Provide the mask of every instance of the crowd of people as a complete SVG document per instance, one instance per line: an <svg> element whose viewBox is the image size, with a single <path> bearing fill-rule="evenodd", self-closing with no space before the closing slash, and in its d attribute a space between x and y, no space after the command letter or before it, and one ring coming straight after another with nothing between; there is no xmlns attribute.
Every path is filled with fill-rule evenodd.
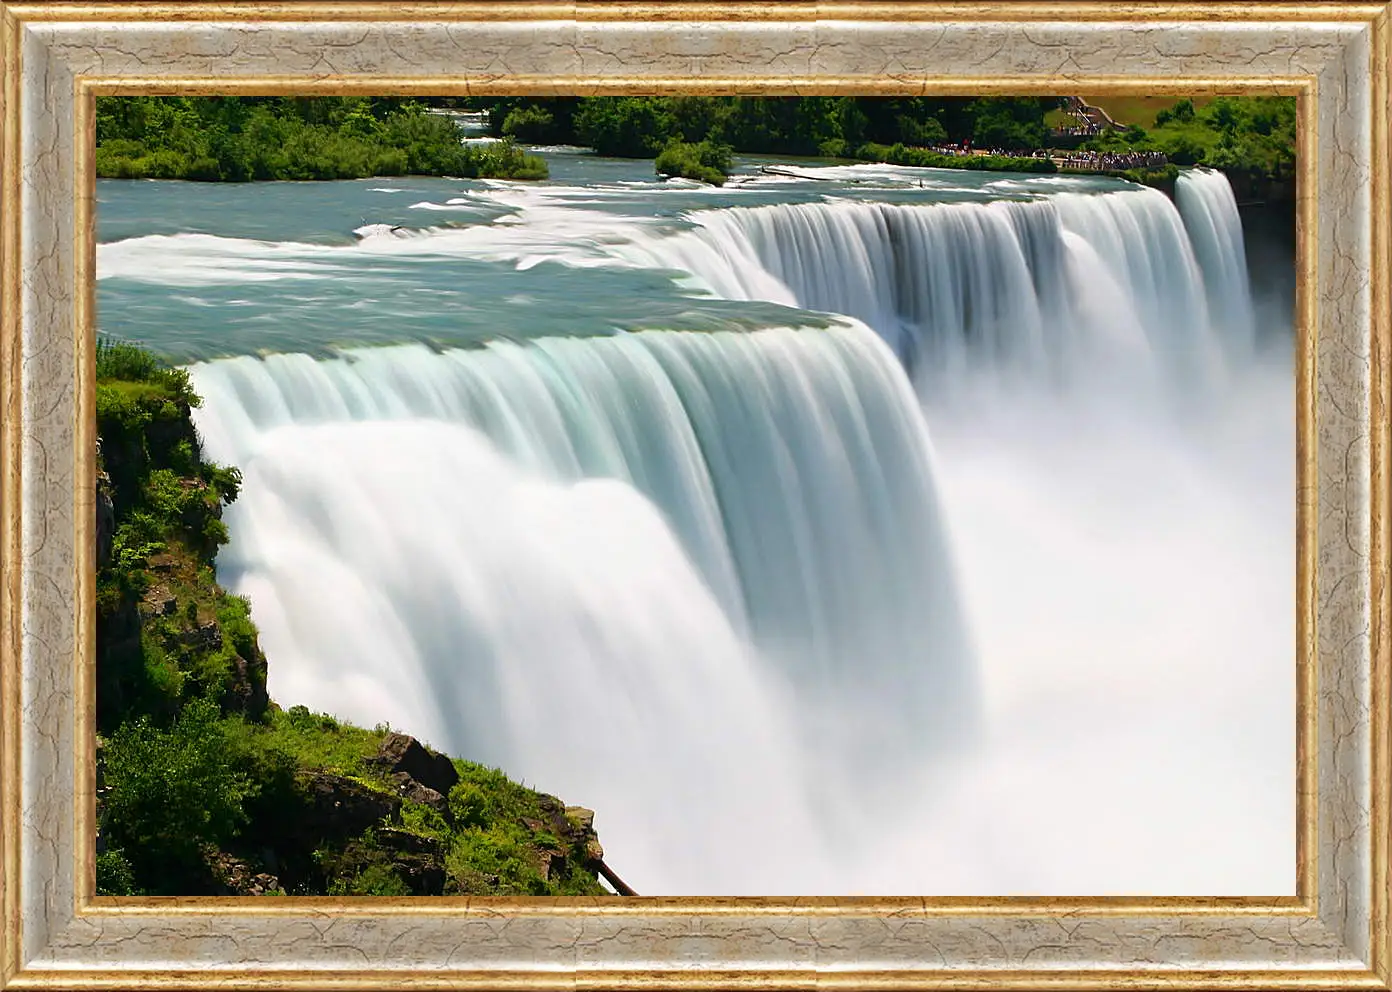
<svg viewBox="0 0 1392 992"><path fill-rule="evenodd" d="M1122 153L1106 153L1074 151L1061 156L1054 156L1055 163L1061 169L1075 169L1097 171L1118 171L1139 168L1153 168L1165 166L1168 162L1167 155L1158 151L1134 151Z"/></svg>
<svg viewBox="0 0 1392 992"><path fill-rule="evenodd" d="M1029 152L1020 150L1016 151L996 148L975 148L968 141L957 145L932 147L931 151L944 156L993 156L1040 159L1051 158L1058 168L1100 172L1132 169L1162 167L1168 163L1167 155L1158 151L1133 151L1124 153L1038 149Z"/></svg>

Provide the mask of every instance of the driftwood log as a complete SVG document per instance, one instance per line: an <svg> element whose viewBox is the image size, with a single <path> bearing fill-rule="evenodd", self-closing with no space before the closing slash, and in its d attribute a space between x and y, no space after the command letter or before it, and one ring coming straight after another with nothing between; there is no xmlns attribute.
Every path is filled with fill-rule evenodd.
<svg viewBox="0 0 1392 992"><path fill-rule="evenodd" d="M602 877L615 889L616 893L622 896L638 896L637 892L627 885L604 861L602 857L593 860L592 864Z"/></svg>

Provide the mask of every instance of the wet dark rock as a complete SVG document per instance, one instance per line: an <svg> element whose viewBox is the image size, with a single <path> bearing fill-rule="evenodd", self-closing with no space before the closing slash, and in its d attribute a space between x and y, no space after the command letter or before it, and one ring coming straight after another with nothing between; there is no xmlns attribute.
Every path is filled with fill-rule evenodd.
<svg viewBox="0 0 1392 992"><path fill-rule="evenodd" d="M396 815L401 805L401 799L389 793L379 791L352 779L327 771L319 770L303 774L298 780L299 788L306 801L297 831L303 846L312 850L322 840L343 840L354 837Z"/></svg>
<svg viewBox="0 0 1392 992"><path fill-rule="evenodd" d="M249 660L238 655L232 659L233 679L220 701L222 708L229 712L239 712L255 717L263 713L270 703L266 687L266 665L264 657L258 652Z"/></svg>
<svg viewBox="0 0 1392 992"><path fill-rule="evenodd" d="M572 806L564 809L565 818L572 824L573 832L569 835L573 844L577 840L583 843L587 862L597 862L603 859L604 851L594 828L594 811L584 807Z"/></svg>
<svg viewBox="0 0 1392 992"><path fill-rule="evenodd" d="M391 858L394 868L413 893L419 895L443 895L446 876L442 846L437 840L394 828L381 828L376 835L378 843Z"/></svg>
<svg viewBox="0 0 1392 992"><path fill-rule="evenodd" d="M383 741L377 754L368 760L394 776L404 774L427 789L446 796L459 779L458 773L447 756L430 751L409 735L390 732Z"/></svg>
<svg viewBox="0 0 1392 992"><path fill-rule="evenodd" d="M226 853L218 851L209 857L208 867L216 885L216 895L229 896L251 896L284 895L285 891L279 879L269 872L261 871L248 862Z"/></svg>
<svg viewBox="0 0 1392 992"><path fill-rule="evenodd" d="M424 804L447 816L449 811L447 798L438 791L423 785L411 776L403 772L398 772L391 776L400 796L405 799Z"/></svg>
<svg viewBox="0 0 1392 992"><path fill-rule="evenodd" d="M205 623L189 626L181 633L180 640L185 646L194 651L212 651L220 647L222 643L222 631L216 620L212 620Z"/></svg>

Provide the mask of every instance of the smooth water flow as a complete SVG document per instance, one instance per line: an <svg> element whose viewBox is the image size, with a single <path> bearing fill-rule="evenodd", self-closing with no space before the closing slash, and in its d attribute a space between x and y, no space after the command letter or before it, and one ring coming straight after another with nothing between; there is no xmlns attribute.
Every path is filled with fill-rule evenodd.
<svg viewBox="0 0 1392 992"><path fill-rule="evenodd" d="M253 602L276 700L397 726L595 811L611 864L643 894L1280 894L1294 891L1290 334L1256 334L1236 204L1220 173L1186 173L1176 199L1123 183L870 167L804 169L817 180L750 174L723 190L653 182L629 165L556 154L551 184L340 183L342 232L326 199L294 231L214 225L196 236L118 213L99 257L104 326L145 323L192 365L207 455L244 471L218 576ZM244 194L293 204L295 183Z"/></svg>
<svg viewBox="0 0 1392 992"><path fill-rule="evenodd" d="M1251 321L1246 282L1235 279L1242 239L1202 242L1221 278L1209 295L1223 310L1211 321L1199 264L1179 214L1164 195L1151 189L1098 195L1061 194L1041 200L921 206L886 203L838 202L709 211L693 215L696 232L641 246L653 264L691 271L706 289L730 299L762 299L857 317L882 332L922 387L937 393L961 387L968 377L994 379L1004 387L1089 391L1125 377L1128 388L1157 389L1156 375L1186 393L1216 386L1222 377L1220 338L1228 335L1227 316L1245 307ZM1214 228L1220 201L1191 209L1204 234Z"/></svg>
<svg viewBox="0 0 1392 992"><path fill-rule="evenodd" d="M714 825L690 805L736 792L743 816L837 823L839 803L882 786L898 768L971 746L974 717L973 667L961 626L921 414L891 355L868 328L855 326L821 330L765 330L753 334L654 332L432 353L421 347L373 349L326 362L295 355L232 359L195 367L194 386L218 415L201 420L208 456L245 467L243 494L226 518L237 538L219 560L220 577L275 612L257 613L268 657L295 659L273 688L283 698L311 698L333 712L378 711L450 750L555 784L605 810L632 810L628 828L616 817L605 841L621 842L639 877L665 877L674 851L694 852L738 821ZM637 855L659 824L661 838L649 860Z"/></svg>

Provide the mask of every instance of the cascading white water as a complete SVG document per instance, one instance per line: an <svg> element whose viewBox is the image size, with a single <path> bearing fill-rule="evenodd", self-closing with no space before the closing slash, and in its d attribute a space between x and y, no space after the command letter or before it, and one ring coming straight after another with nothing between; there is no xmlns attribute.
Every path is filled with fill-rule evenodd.
<svg viewBox="0 0 1392 992"><path fill-rule="evenodd" d="M935 750L968 750L974 721L972 674L932 481L931 455L914 398L888 349L863 325L804 331L770 329L749 334L652 332L596 339L552 339L436 354L419 347L373 349L324 362L297 355L225 360L194 367L194 385L207 402L198 422L209 457L243 467L245 487L227 517L235 540L218 561L221 578L253 601L271 667L271 694L368 722L389 718L449 750L500 766L605 813L605 841L621 851L625 874L671 891L758 892L807 883L802 857L842 833L839 805L852 795L871 796L906 763L931 764ZM744 836L751 818L770 833L769 847Z"/></svg>
<svg viewBox="0 0 1392 992"><path fill-rule="evenodd" d="M1179 210L1158 191L1052 196L1045 201L916 205L840 202L697 213L695 232L640 248L656 264L683 265L711 292L854 314L874 326L911 367L941 452L939 481L960 557L963 599L980 647L986 744L945 779L931 779L912 825L876 835L881 857L859 876L886 885L886 865L912 865L928 891L986 893L1290 893L1293 889L1294 698L1291 657L1290 353L1256 350L1240 226L1230 187L1220 173L1195 173L1178 183ZM1184 811L1196 808L1218 829L1195 829Z"/></svg>
<svg viewBox="0 0 1392 992"><path fill-rule="evenodd" d="M643 241L625 253L649 264L690 271L703 288L730 299L759 299L855 316L881 333L911 369L919 386L937 394L959 388L965 376L992 379L1002 388L1118 389L1130 395L1181 388L1187 398L1212 390L1224 379L1224 339L1233 340L1228 317L1250 307L1241 257L1240 224L1234 242L1220 194L1209 180L1202 180L1209 199L1189 210L1202 232L1223 231L1223 242L1207 233L1195 238L1220 274L1208 295L1219 310L1211 321L1200 264L1183 220L1165 194L1149 189L1098 195L1062 193L1044 200L918 205L846 201L704 211L690 215L698 229L678 237ZM1230 357L1240 361L1247 353L1236 347Z"/></svg>
<svg viewBox="0 0 1392 992"><path fill-rule="evenodd" d="M438 236L463 252L676 270L705 293L845 314L860 322L823 329L552 338L459 351L386 347L319 362L301 354L217 361L194 367L207 454L246 473L218 574L250 599L271 662L272 695L370 723L385 719L600 812L599 828L620 872L644 893L1287 893L1294 824L1289 769L1271 764L1293 735L1289 621L1289 356L1256 357L1235 206L1221 175L1181 179L1181 213L1157 191L1051 195L1041 200L919 205L847 201L696 211L685 233L617 223L611 236L580 235L554 205L494 236L486 224ZM1228 832L1192 833L1196 806ZM931 455L914 387L935 433ZM568 232L553 250L545 226Z"/></svg>
<svg viewBox="0 0 1392 992"><path fill-rule="evenodd" d="M1244 247L1241 221L1230 184L1222 173L1214 170L1196 169L1183 172L1177 179L1175 193L1176 203L1203 270L1209 305L1218 323L1226 329L1226 341L1244 357L1253 344L1255 326Z"/></svg>

